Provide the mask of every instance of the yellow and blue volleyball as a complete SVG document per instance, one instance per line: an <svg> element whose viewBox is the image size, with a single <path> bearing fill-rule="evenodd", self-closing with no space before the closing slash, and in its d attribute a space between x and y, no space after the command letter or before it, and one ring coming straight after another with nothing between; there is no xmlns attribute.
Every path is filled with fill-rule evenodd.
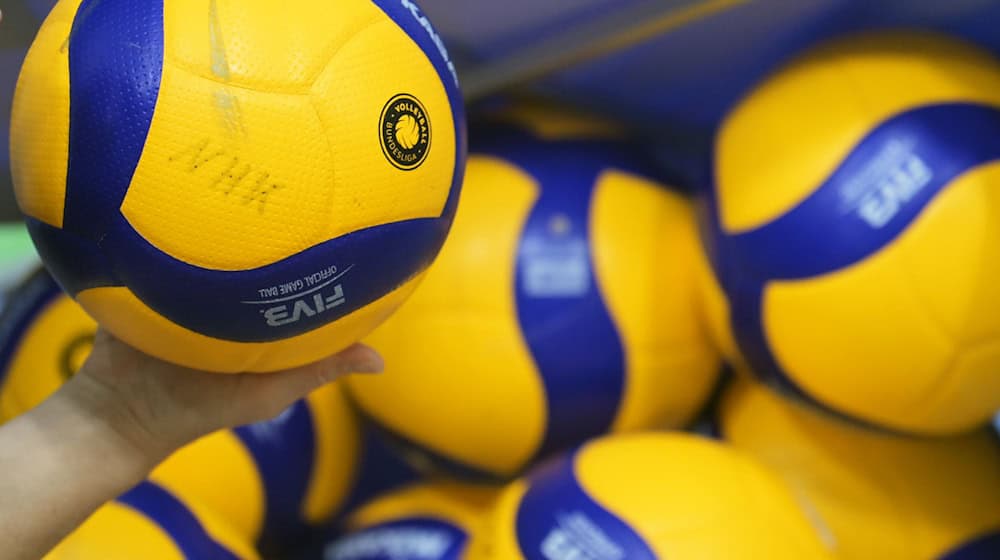
<svg viewBox="0 0 1000 560"><path fill-rule="evenodd" d="M48 16L25 60L12 107L11 152L16 195L38 250L62 287L113 334L148 353L185 366L221 372L277 370L314 361L354 343L389 315L414 288L446 237L458 199L464 163L464 115L452 63L431 24L412 0L310 0L290 6L266 0L61 0Z"/></svg>
<svg viewBox="0 0 1000 560"><path fill-rule="evenodd" d="M126 493L101 507L45 556L45 560L70 560L89 559L112 560L257 560L262 558L248 541L222 519L210 511L183 500L163 487L147 481L141 483Z"/></svg>
<svg viewBox="0 0 1000 560"><path fill-rule="evenodd" d="M476 485L439 479L414 484L380 497L363 506L349 516L345 523L346 534L325 546L322 555L323 560L378 560L389 558L396 560L473 560L469 544L474 541L499 492L498 486Z"/></svg>
<svg viewBox="0 0 1000 560"><path fill-rule="evenodd" d="M901 558L917 560L954 560L1000 558L1000 440L988 428L950 438L923 439L895 435L850 423L796 401L785 400L760 384L743 378L727 388L718 411L718 432L726 441L768 465L787 482L832 545L837 557L846 560Z"/></svg>
<svg viewBox="0 0 1000 560"><path fill-rule="evenodd" d="M538 560L564 559L643 560L682 558L686 560L744 559L815 560L833 558L790 491L777 476L745 454L707 439L682 433L619 434L590 442L569 456L547 464L504 490L492 514L482 539L475 541L490 558Z"/></svg>
<svg viewBox="0 0 1000 560"><path fill-rule="evenodd" d="M715 380L720 361L701 318L692 263L699 250L692 204L655 180L655 171L636 154L634 146L599 135L566 135L566 127L493 125L474 130L462 198L451 235L420 288L399 311L365 340L383 355L388 366L384 375L346 379L349 392L364 414L394 440L454 472L493 479L514 477L536 460L606 432L684 425L701 407Z"/></svg>
<svg viewBox="0 0 1000 560"><path fill-rule="evenodd" d="M70 298L66 296L48 273L39 269L10 292L0 318L0 425L38 405L74 375L89 355L97 328L96 323Z"/></svg>
<svg viewBox="0 0 1000 560"><path fill-rule="evenodd" d="M248 541L268 550L329 522L345 506L355 483L361 450L359 422L339 383L319 389L272 420L210 434L176 452L153 471L149 479L187 502L202 504ZM64 294L48 274L40 270L15 291L0 321L0 424L40 404L76 372L89 353L97 325L73 300Z"/></svg>
<svg viewBox="0 0 1000 560"><path fill-rule="evenodd" d="M1000 63L988 53L954 38L917 32L888 32L847 37L815 48L769 78L745 98L723 121L715 143L714 182L707 197L706 241L713 268L726 299L713 314L732 357L760 377L798 397L856 419L894 430L937 435L959 433L986 424L1000 406L1000 314L987 311L1000 305L1000 219Z"/></svg>

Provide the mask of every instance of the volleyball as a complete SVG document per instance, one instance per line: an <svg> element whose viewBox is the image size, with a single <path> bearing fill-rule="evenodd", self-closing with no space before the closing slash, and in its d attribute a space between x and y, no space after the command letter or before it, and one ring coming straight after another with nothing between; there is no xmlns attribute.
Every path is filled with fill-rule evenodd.
<svg viewBox="0 0 1000 560"><path fill-rule="evenodd" d="M505 489L487 523L486 536L477 542L495 558L537 560L564 558L652 560L663 558L708 559L826 559L832 556L782 480L747 455L707 439L680 433L618 434L593 441L568 456L548 463Z"/></svg>
<svg viewBox="0 0 1000 560"><path fill-rule="evenodd" d="M889 558L951 560L1000 557L1000 439L988 428L952 438L918 438L896 435L853 424L800 403L784 399L759 383L743 377L726 389L717 415L719 436L769 466L784 479L843 560L873 560Z"/></svg>
<svg viewBox="0 0 1000 560"><path fill-rule="evenodd" d="M732 357L787 393L859 420L902 431L936 435L960 433L987 423L1000 406L1000 314L983 311L1000 306L1000 243L1000 223L995 218L1000 207L1000 66L992 55L960 40L915 31L848 36L815 48L773 75L745 98L724 120L715 143L714 186L707 199L707 249L726 302L714 306L715 325Z"/></svg>
<svg viewBox="0 0 1000 560"><path fill-rule="evenodd" d="M326 546L322 555L324 560L377 560L383 558L419 558L423 560L472 560L469 550L471 541L475 539L498 493L498 489L490 486L467 484L441 479L417 483L384 495L364 505L349 516L345 522L346 534Z"/></svg>
<svg viewBox="0 0 1000 560"><path fill-rule="evenodd" d="M100 323L120 339L152 355L189 367L222 372L278 370L315 361L352 344L386 318L412 292L446 237L457 202L464 163L464 116L454 69L431 24L412 0L311 0L289 5L261 0L193 2L182 0L61 0L45 20L25 60L12 105L11 148L15 194L39 253L61 286Z"/></svg>

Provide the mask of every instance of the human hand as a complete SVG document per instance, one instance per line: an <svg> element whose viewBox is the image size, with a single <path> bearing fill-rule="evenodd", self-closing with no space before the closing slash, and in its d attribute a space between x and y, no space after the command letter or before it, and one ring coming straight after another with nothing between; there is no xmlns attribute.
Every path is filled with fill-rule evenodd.
<svg viewBox="0 0 1000 560"><path fill-rule="evenodd" d="M382 360L374 350L362 345L355 345L334 356L302 367L271 373L222 374L193 370L165 362L134 349L103 330L98 330L89 358L64 388L65 398L103 422L134 451L138 470L149 470L175 450L199 437L223 428L239 426L274 417L294 402L323 385L347 373L374 373L382 371Z"/></svg>

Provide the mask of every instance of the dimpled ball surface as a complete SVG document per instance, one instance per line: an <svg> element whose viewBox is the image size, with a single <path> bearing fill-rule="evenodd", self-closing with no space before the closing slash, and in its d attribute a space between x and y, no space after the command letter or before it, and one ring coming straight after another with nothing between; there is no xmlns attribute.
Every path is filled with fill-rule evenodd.
<svg viewBox="0 0 1000 560"><path fill-rule="evenodd" d="M438 36L415 3L408 0L310 0L290 6L263 0L151 0L63 0L51 11L29 52L15 94L12 119L12 166L17 198L42 257L63 288L108 330L146 352L183 365L222 372L274 370L310 362L350 345L387 317L409 295L446 236L457 201L464 161L464 118L453 69ZM396 142L397 124L406 122L406 142Z"/></svg>

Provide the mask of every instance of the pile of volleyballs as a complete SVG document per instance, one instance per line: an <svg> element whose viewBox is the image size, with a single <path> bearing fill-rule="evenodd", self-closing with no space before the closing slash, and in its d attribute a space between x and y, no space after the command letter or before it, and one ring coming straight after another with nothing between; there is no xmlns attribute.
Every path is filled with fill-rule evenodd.
<svg viewBox="0 0 1000 560"><path fill-rule="evenodd" d="M364 415L413 456L470 480L525 475L501 489L438 477L371 502L347 519L348 534L325 549L327 559L365 559L436 546L441 558L849 558L951 559L1000 557L1000 440L988 424L1000 405L1000 312L1000 246L991 241L1000 236L1000 62L971 46L945 37L903 33L855 36L819 46L770 77L733 109L717 132L712 183L703 190L697 227L688 201L648 181L633 146L598 140L600 127L546 115L515 127L473 127L464 193L453 231L424 284L399 312L368 339L386 355L389 370L382 377L347 379L347 388ZM736 372L714 406L710 430L724 445L691 435L656 431L686 426L715 380L717 347ZM612 380L599 372L625 372Z"/></svg>
<svg viewBox="0 0 1000 560"><path fill-rule="evenodd" d="M1000 446L986 426L1000 402L1000 268L1000 219L1000 64L989 55L950 38L902 33L852 37L815 48L765 81L734 108L718 130L710 185L702 185L701 205L663 186L655 166L611 124L529 107L472 127L467 159L465 119L452 65L427 19L410 0L312 0L294 11L260 0L237 4L61 0L42 27L22 70L12 116L12 164L18 201L50 275L33 279L4 319L0 410L6 419L35 405L80 367L97 324L150 355L214 373L263 372L309 363L362 339L385 356L387 372L327 387L267 423L221 432L183 449L133 490L106 505L53 553L54 558L160 555L164 558L252 558L300 547L310 532L346 508L359 477L360 418L413 464L433 476L357 507L317 553L328 560L421 559L1000 558ZM736 372L715 408L716 439L676 431L691 425L717 386L723 357Z"/></svg>

